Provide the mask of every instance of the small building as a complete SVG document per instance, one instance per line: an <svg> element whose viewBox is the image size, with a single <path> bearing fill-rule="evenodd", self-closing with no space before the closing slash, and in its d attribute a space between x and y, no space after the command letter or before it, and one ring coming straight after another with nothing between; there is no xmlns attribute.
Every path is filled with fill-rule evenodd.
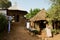
<svg viewBox="0 0 60 40"><path fill-rule="evenodd" d="M13 17L12 23L13 22L12 24L15 26L26 26L26 18L23 16L27 14L27 10L26 12L25 10L21 8L16 5L14 5L12 6L7 9L0 9L0 13L2 13L4 15Z"/></svg>
<svg viewBox="0 0 60 40"><path fill-rule="evenodd" d="M23 16L27 14L27 11L26 11L19 7L18 9L17 5L13 5L15 6L11 6L10 8L6 9L0 9L0 13L6 16L6 19L8 19L8 22L7 27L5 27L6 32L8 29L8 33L11 31L9 30L15 28L15 26L18 27L16 26L21 27L25 27L26 25L26 18ZM19 8L20 8L20 9L19 10ZM11 22L11 23L10 24L10 22Z"/></svg>
<svg viewBox="0 0 60 40"><path fill-rule="evenodd" d="M30 19L30 24L31 28L34 28L38 30L38 32L39 30L41 35L41 30L45 28L46 28L46 13L45 9L42 9L42 10L35 15L35 16Z"/></svg>
<svg viewBox="0 0 60 40"><path fill-rule="evenodd" d="M27 14L27 11L24 10L16 5L13 6L9 8L8 9L7 14L8 16L12 16L13 17L13 21L12 19L13 22L13 25L16 26L25 26L26 24L26 18L23 16Z"/></svg>

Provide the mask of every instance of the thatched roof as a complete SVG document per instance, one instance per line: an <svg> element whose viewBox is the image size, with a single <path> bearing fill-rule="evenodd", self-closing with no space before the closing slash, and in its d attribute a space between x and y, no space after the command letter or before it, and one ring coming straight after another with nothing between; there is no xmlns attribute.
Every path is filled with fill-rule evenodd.
<svg viewBox="0 0 60 40"><path fill-rule="evenodd" d="M46 20L46 11L47 10L43 9L42 10L35 15L35 16L30 19L30 21L37 21L42 20Z"/></svg>

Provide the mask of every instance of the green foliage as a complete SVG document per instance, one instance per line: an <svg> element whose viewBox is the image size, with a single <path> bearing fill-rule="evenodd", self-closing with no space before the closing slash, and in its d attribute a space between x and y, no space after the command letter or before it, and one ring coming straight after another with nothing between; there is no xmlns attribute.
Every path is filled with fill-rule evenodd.
<svg viewBox="0 0 60 40"><path fill-rule="evenodd" d="M60 31L60 30L56 29L52 29L52 33L55 35L59 33Z"/></svg>
<svg viewBox="0 0 60 40"><path fill-rule="evenodd" d="M11 2L8 0L1 0L0 3L0 8L5 9L9 8L11 6Z"/></svg>
<svg viewBox="0 0 60 40"><path fill-rule="evenodd" d="M33 32L35 35L39 33L37 30L34 30Z"/></svg>
<svg viewBox="0 0 60 40"><path fill-rule="evenodd" d="M0 15L0 31L4 31L4 30L7 26L7 21L6 16L5 16L1 14Z"/></svg>
<svg viewBox="0 0 60 40"><path fill-rule="evenodd" d="M56 29L52 29L52 31L50 32L55 33L56 31Z"/></svg>
<svg viewBox="0 0 60 40"><path fill-rule="evenodd" d="M51 4L58 4L56 5L60 4L60 0L49 0L53 3Z"/></svg>
<svg viewBox="0 0 60 40"><path fill-rule="evenodd" d="M52 20L60 20L60 0L50 0L52 4L50 8L48 9L47 14L47 18L50 18Z"/></svg>
<svg viewBox="0 0 60 40"><path fill-rule="evenodd" d="M58 14L57 16L58 12L57 14L57 6L51 6L51 7L48 11L48 17L52 19L50 20L55 20L53 19L57 18Z"/></svg>
<svg viewBox="0 0 60 40"><path fill-rule="evenodd" d="M50 16L51 20L60 20L60 0L50 0L52 4L51 8L48 10L49 18ZM55 34L56 34L60 33L60 29L52 29L52 33Z"/></svg>
<svg viewBox="0 0 60 40"><path fill-rule="evenodd" d="M33 17L35 15L41 10L37 8L32 10L31 8L30 11L26 16L27 19L29 19Z"/></svg>

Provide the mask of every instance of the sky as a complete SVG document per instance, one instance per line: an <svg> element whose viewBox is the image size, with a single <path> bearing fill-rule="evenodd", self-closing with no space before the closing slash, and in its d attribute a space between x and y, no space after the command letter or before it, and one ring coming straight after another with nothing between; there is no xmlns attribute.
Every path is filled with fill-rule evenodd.
<svg viewBox="0 0 60 40"><path fill-rule="evenodd" d="M27 11L28 11L32 8L33 9L37 8L41 9L45 8L46 11L51 5L49 0L9 0L13 3L11 4L14 5L16 3L18 7L20 7Z"/></svg>

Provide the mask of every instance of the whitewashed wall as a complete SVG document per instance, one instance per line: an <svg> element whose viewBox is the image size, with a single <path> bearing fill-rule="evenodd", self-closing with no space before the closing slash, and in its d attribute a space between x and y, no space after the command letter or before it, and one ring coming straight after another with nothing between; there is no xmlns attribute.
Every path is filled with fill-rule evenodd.
<svg viewBox="0 0 60 40"><path fill-rule="evenodd" d="M7 10L0 10L0 13L4 14L2 15L7 15Z"/></svg>

